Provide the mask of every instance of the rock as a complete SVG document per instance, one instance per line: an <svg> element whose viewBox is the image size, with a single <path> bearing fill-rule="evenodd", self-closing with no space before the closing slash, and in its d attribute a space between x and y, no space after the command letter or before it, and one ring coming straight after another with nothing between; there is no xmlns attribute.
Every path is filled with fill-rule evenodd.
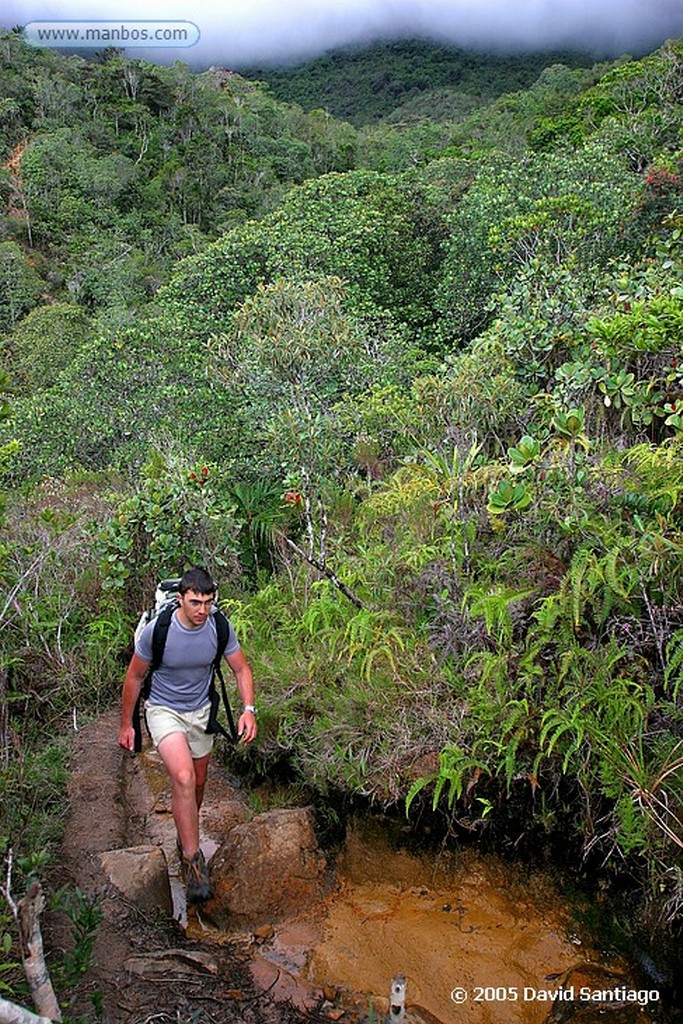
<svg viewBox="0 0 683 1024"><path fill-rule="evenodd" d="M303 808L275 810L258 815L251 822L234 826L211 860L211 877L216 896L211 905L211 920L223 928L237 928L249 925L269 924L281 920L322 896L322 883L327 864L315 838L311 813Z"/></svg>
<svg viewBox="0 0 683 1024"><path fill-rule="evenodd" d="M144 913L151 914L160 910L168 916L172 916L172 900L166 858L160 847L146 846L129 848L105 851L99 855L100 864L109 881L124 897L128 901Z"/></svg>
<svg viewBox="0 0 683 1024"><path fill-rule="evenodd" d="M610 970L599 964L586 963L575 966L566 973L560 987L560 998L547 1017L545 1024L625 1024L648 1024L652 1019L648 1011L656 1008L660 997L657 991L651 992L640 986L636 986L628 976L621 971Z"/></svg>
<svg viewBox="0 0 683 1024"><path fill-rule="evenodd" d="M405 1020L405 1024L442 1024L444 1023L425 1008L416 1004L414 1004L406 1008Z"/></svg>
<svg viewBox="0 0 683 1024"><path fill-rule="evenodd" d="M247 822L253 817L253 813L242 798L234 798L230 799L221 799L214 807L210 804L203 808L202 815L202 828L214 837L225 836L237 825ZM210 785L215 788L216 780L212 778Z"/></svg>
<svg viewBox="0 0 683 1024"><path fill-rule="evenodd" d="M125 962L124 967L129 972L145 978L152 979L156 977L166 978L170 976L177 977L185 975L192 976L199 974L217 975L219 971L219 963L215 956L206 953L176 949L170 949L129 957Z"/></svg>
<svg viewBox="0 0 683 1024"><path fill-rule="evenodd" d="M255 929L253 933L253 937L256 944L261 944L266 942L274 936L275 930L271 924L263 924Z"/></svg>
<svg viewBox="0 0 683 1024"><path fill-rule="evenodd" d="M321 1003L322 993L320 989L301 978L295 976L275 963L257 956L251 960L249 967L256 988L266 993L276 1002L283 1002L291 1004L301 1011L309 1011L314 1009Z"/></svg>

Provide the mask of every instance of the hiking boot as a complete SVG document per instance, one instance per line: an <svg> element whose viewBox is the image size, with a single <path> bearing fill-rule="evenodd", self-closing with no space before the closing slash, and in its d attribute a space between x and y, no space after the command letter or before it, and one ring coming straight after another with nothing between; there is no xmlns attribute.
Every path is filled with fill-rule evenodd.
<svg viewBox="0 0 683 1024"><path fill-rule="evenodd" d="M210 881L208 868L202 851L198 850L192 857L182 856L181 861L182 876L186 886L187 902L192 903L203 902L212 899L214 894Z"/></svg>

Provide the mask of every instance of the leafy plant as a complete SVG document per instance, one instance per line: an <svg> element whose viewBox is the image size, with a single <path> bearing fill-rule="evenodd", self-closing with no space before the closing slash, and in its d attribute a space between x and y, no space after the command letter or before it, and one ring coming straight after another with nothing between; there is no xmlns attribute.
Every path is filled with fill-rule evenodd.
<svg viewBox="0 0 683 1024"><path fill-rule="evenodd" d="M139 577L139 573L152 580L168 576L173 566L178 571L191 564L206 564L217 574L231 563L237 529L229 496L214 484L216 469L207 465L193 467L168 461L159 453L153 453L143 470L140 488L120 502L115 514L98 538L104 584L111 589L123 589L132 577Z"/></svg>
<svg viewBox="0 0 683 1024"><path fill-rule="evenodd" d="M87 897L77 886L74 890L63 889L52 895L51 901L52 909L57 909L65 913L71 924L73 943L72 950L63 955L58 966L59 981L60 987L69 988L76 984L79 980L92 966L94 946L103 915L100 899Z"/></svg>
<svg viewBox="0 0 683 1024"><path fill-rule="evenodd" d="M489 492L487 508L491 515L502 515L512 512L523 512L529 508L533 499L524 483L513 484L510 480L503 479L499 483L495 491Z"/></svg>
<svg viewBox="0 0 683 1024"><path fill-rule="evenodd" d="M524 435L520 440L516 446L508 449L508 454L510 461L510 472L514 474L522 473L531 468L537 463L540 453L540 444L538 440L528 435Z"/></svg>

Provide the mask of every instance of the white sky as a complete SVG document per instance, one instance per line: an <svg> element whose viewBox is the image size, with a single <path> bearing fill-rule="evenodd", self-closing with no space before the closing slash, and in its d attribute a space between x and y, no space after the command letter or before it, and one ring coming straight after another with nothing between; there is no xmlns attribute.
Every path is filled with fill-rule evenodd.
<svg viewBox="0 0 683 1024"><path fill-rule="evenodd" d="M604 55L641 54L653 49L666 39L683 35L683 0L0 0L0 24L9 27L37 20L86 19L126 20L131 19L191 20L200 29L201 39L192 49L165 51L129 51L148 59L173 60L238 67L253 63L306 58L338 45L391 38L420 36L448 41L461 46L510 50L579 47Z"/></svg>

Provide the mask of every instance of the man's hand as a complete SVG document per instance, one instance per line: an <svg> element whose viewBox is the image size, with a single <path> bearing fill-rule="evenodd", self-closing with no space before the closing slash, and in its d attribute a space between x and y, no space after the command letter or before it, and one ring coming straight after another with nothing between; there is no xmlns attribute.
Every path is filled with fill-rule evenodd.
<svg viewBox="0 0 683 1024"><path fill-rule="evenodd" d="M244 711L240 717L238 723L238 733L240 737L240 742L247 744L252 742L256 737L258 731L256 718L253 712L249 711Z"/></svg>
<svg viewBox="0 0 683 1024"><path fill-rule="evenodd" d="M135 736L135 731L132 725L128 726L121 726L118 741L119 745L125 750L134 752Z"/></svg>
<svg viewBox="0 0 683 1024"><path fill-rule="evenodd" d="M251 669L241 649L225 657L227 662L235 677L242 702L245 707L253 706L254 700L254 683ZM240 716L238 722L237 730L240 737L240 742L246 744L251 743L256 737L258 730L255 714L249 710L244 710Z"/></svg>

